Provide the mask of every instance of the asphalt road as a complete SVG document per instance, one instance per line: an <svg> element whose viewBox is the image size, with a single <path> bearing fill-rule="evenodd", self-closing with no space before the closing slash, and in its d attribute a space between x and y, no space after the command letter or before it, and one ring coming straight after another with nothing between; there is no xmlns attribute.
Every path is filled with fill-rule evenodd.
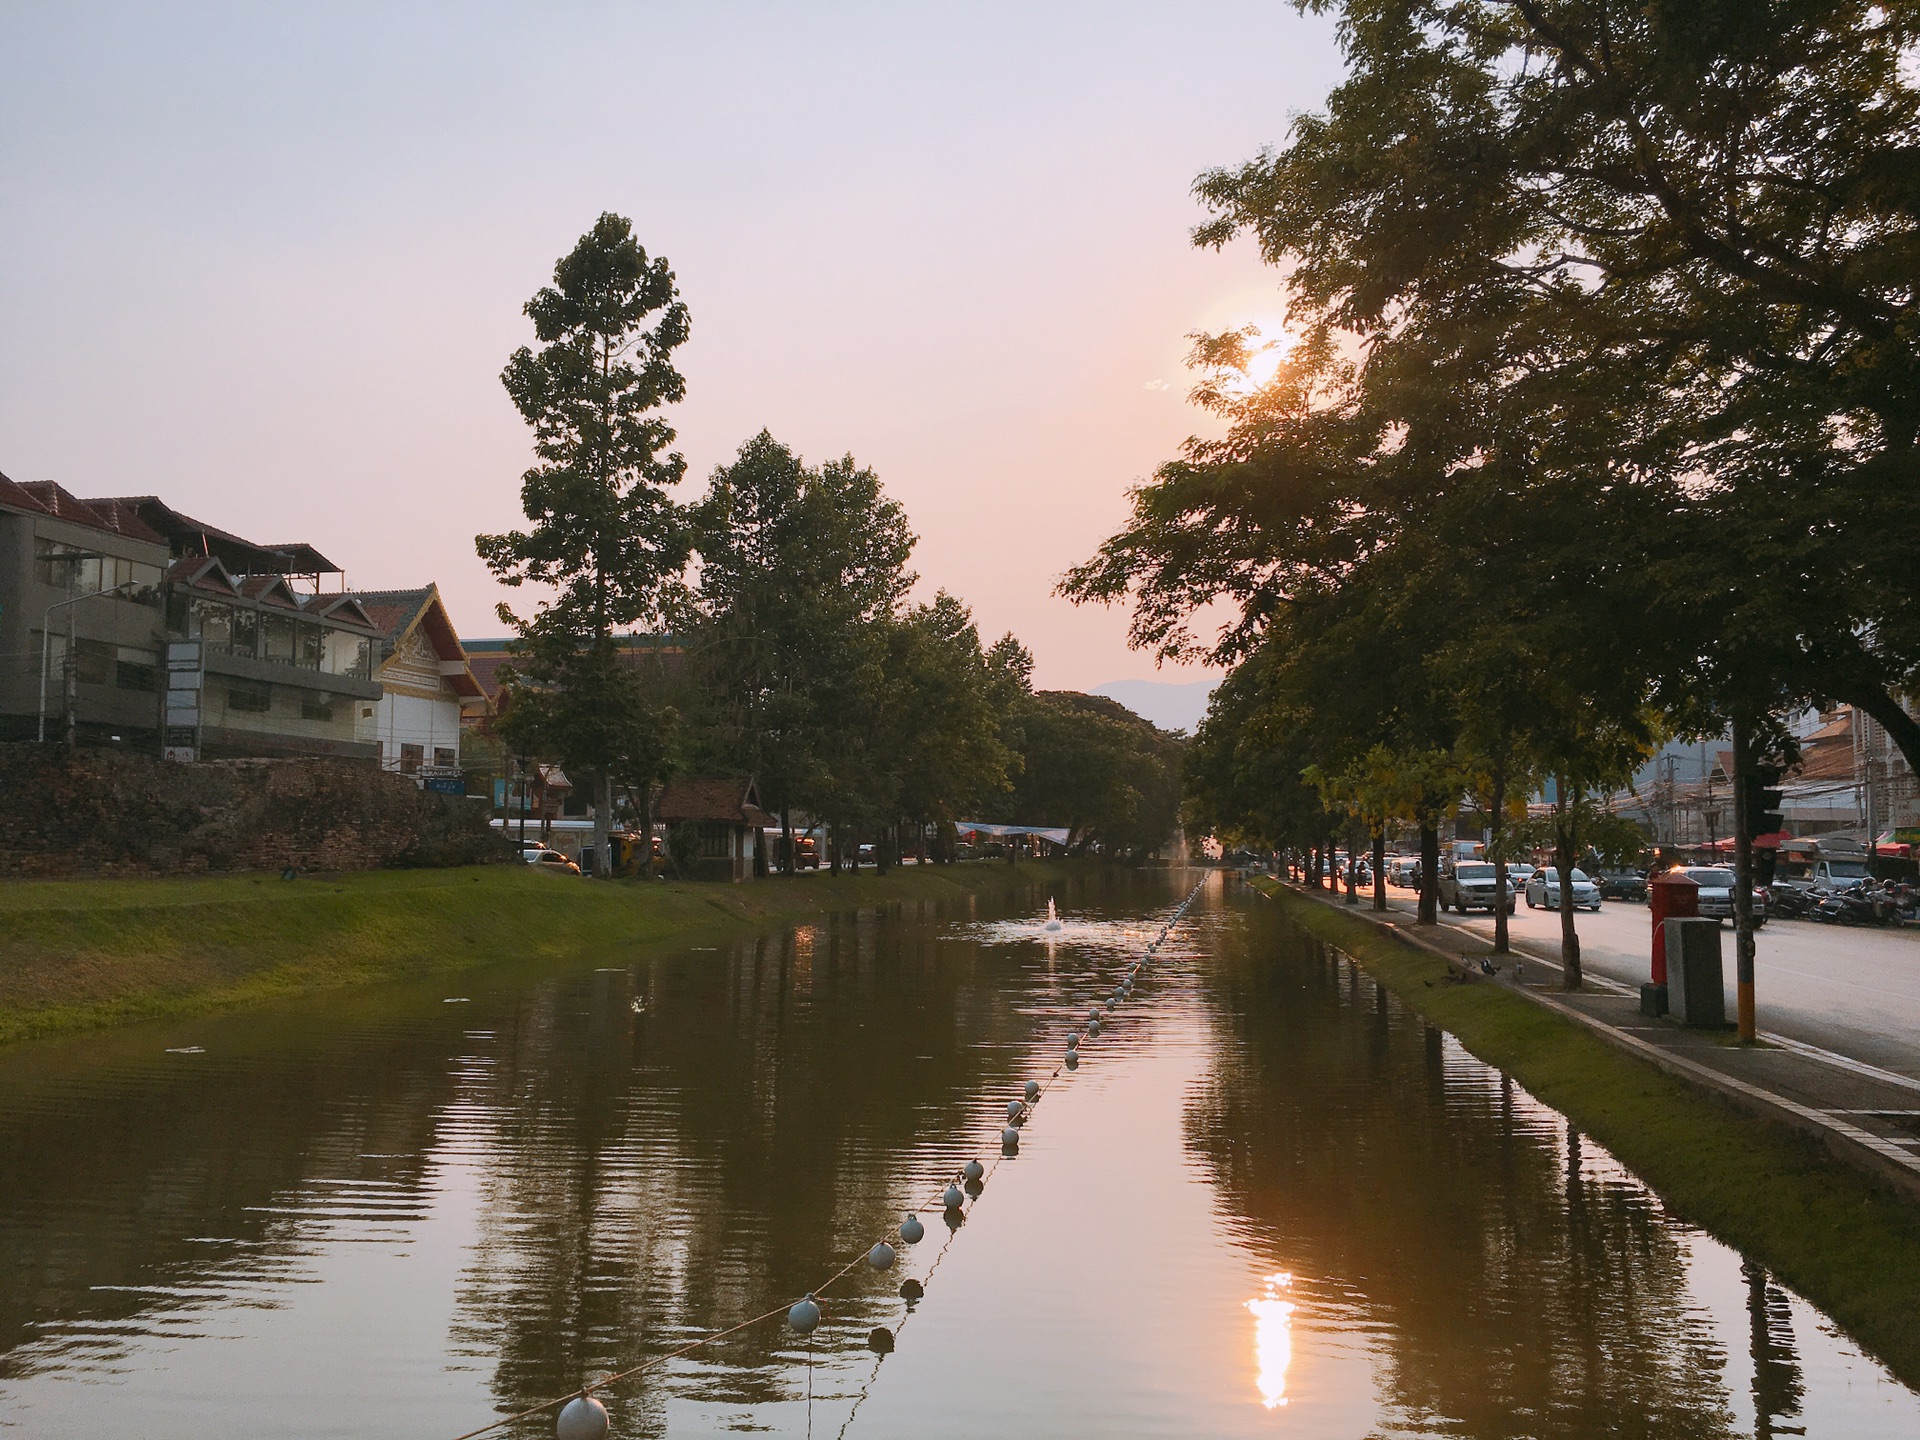
<svg viewBox="0 0 1920 1440"><path fill-rule="evenodd" d="M1775 920L1763 927L1757 936L1756 1003L1761 1032L1823 1049L1920 1080L1920 931L1830 926L1804 920ZM1599 913L1579 912L1576 921L1586 971L1636 988L1649 978L1651 926L1647 905L1607 900ZM1559 943L1558 912L1530 911L1522 900L1510 924L1515 947L1557 959ZM1443 918L1491 939L1492 917L1477 912L1467 920L1450 911ZM1733 935L1729 926L1723 940L1728 1016L1733 1016ZM1388 888L1393 910L1412 914L1414 892Z"/></svg>

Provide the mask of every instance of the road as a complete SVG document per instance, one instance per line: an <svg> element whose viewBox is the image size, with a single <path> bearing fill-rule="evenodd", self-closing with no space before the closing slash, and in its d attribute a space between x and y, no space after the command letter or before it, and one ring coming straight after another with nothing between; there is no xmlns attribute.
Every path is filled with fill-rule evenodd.
<svg viewBox="0 0 1920 1440"><path fill-rule="evenodd" d="M1822 1049L1920 1080L1920 931L1837 927L1801 920L1775 920L1764 926L1757 936L1756 999L1761 1032ZM1576 922L1586 971L1635 988L1650 977L1650 923L1647 905L1607 900L1599 913L1579 912ZM1556 912L1528 910L1523 901L1510 922L1515 947L1553 959L1559 954L1559 917ZM1492 917L1478 913L1466 920L1451 912L1442 918L1491 939ZM1732 931L1727 929L1723 946L1729 1017L1734 1013ZM1410 918L1415 907L1413 891L1388 889L1390 907Z"/></svg>

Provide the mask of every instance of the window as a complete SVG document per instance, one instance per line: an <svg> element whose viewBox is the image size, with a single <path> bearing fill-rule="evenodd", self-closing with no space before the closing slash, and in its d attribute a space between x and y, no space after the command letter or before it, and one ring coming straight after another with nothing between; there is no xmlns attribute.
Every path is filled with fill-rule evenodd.
<svg viewBox="0 0 1920 1440"><path fill-rule="evenodd" d="M190 621L189 636L200 639L209 650L226 651L232 646L234 612L230 606L218 602L195 598L190 603Z"/></svg>
<svg viewBox="0 0 1920 1440"><path fill-rule="evenodd" d="M301 714L303 719L317 721L329 721L333 718L334 708L332 697L304 690L301 696Z"/></svg>
<svg viewBox="0 0 1920 1440"><path fill-rule="evenodd" d="M232 634L231 649L234 654L245 656L257 656L258 614L251 610L235 607L232 612Z"/></svg>
<svg viewBox="0 0 1920 1440"><path fill-rule="evenodd" d="M400 747L401 752L400 767L402 773L411 774L417 773L423 764L424 756L423 746L418 744L402 743Z"/></svg>
<svg viewBox="0 0 1920 1440"><path fill-rule="evenodd" d="M156 605L161 601L162 567L117 556L104 556L48 539L36 538L34 547L36 575L41 584L85 596L107 590L121 591L122 597L141 604Z"/></svg>
<svg viewBox="0 0 1920 1440"><path fill-rule="evenodd" d="M272 698L271 687L259 682L233 681L228 684L228 708L232 711L263 714L269 712Z"/></svg>
<svg viewBox="0 0 1920 1440"><path fill-rule="evenodd" d="M76 681L83 684L104 685L111 683L117 648L108 643L84 639L74 641L74 664Z"/></svg>
<svg viewBox="0 0 1920 1440"><path fill-rule="evenodd" d="M295 658L295 621L289 616L265 612L261 617L261 628L263 643L261 658L279 663L292 663Z"/></svg>
<svg viewBox="0 0 1920 1440"><path fill-rule="evenodd" d="M155 657L151 652L132 647L116 647L113 684L121 690L152 692L158 689L158 668Z"/></svg>
<svg viewBox="0 0 1920 1440"><path fill-rule="evenodd" d="M304 669L318 670L322 668L322 655L323 631L321 627L306 623L299 623L296 629L297 644L296 651L296 664Z"/></svg>
<svg viewBox="0 0 1920 1440"><path fill-rule="evenodd" d="M327 673L367 678L370 674L370 643L368 638L338 629L329 629L324 632L322 667Z"/></svg>
<svg viewBox="0 0 1920 1440"><path fill-rule="evenodd" d="M434 747L434 763L436 767L453 768L458 764L455 750L447 747Z"/></svg>

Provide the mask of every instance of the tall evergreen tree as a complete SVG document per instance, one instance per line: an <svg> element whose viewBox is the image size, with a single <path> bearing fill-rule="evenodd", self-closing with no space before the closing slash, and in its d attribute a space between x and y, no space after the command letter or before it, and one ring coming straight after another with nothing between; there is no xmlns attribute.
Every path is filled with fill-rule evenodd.
<svg viewBox="0 0 1920 1440"><path fill-rule="evenodd" d="M522 476L522 501L527 529L476 537L477 550L495 575L510 587L533 583L554 592L525 618L503 603L499 616L514 630L517 680L543 692L541 714L547 745L590 771L598 875L610 874L609 828L613 771L646 744L630 731L643 699L622 666L616 635L621 630L659 622L690 553L687 520L668 490L684 475L684 458L669 449L676 434L659 410L685 396L672 354L688 337L689 318L667 261L644 252L625 218L607 213L555 267L553 285L541 289L525 306L539 345L513 354L501 379L533 434L537 463Z"/></svg>

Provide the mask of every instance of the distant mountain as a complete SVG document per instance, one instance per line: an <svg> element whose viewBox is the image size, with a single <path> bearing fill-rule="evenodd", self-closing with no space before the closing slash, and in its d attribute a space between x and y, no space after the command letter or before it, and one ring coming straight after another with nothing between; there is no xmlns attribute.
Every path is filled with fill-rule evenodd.
<svg viewBox="0 0 1920 1440"><path fill-rule="evenodd" d="M1205 713L1209 696L1219 683L1216 678L1182 683L1146 681L1118 681L1095 687L1091 693L1112 698L1163 729L1193 732Z"/></svg>

